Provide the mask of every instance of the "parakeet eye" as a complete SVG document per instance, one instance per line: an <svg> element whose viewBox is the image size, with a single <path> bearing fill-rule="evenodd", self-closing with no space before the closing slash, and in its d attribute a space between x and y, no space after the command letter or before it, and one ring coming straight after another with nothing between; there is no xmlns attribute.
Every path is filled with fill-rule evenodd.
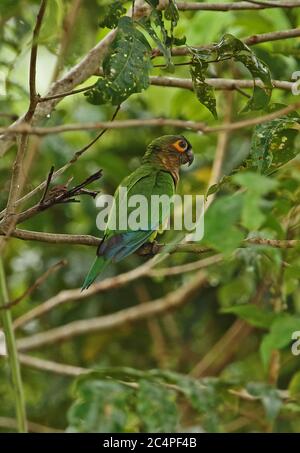
<svg viewBox="0 0 300 453"><path fill-rule="evenodd" d="M188 143L186 141L182 140L177 140L179 141L176 141L173 145L176 150L180 152L184 152L186 151L188 147Z"/></svg>

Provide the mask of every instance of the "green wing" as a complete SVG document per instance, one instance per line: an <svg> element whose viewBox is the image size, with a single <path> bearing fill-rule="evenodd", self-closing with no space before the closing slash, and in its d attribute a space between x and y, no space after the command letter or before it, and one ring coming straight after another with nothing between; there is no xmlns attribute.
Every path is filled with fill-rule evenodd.
<svg viewBox="0 0 300 453"><path fill-rule="evenodd" d="M148 224L147 228L138 230L130 230L112 229L113 219L112 213L109 217L108 222L103 239L97 250L97 257L84 282L82 289L88 288L96 278L106 267L112 261L119 261L134 252L153 237L153 234L165 220L164 212L159 213L157 224ZM147 216L151 215L151 195L167 195L170 197L175 193L175 185L172 176L167 172L159 170L146 163L122 181L115 194L112 210L116 208L116 220L119 221L118 209L120 205L125 202L124 197L120 188L122 187L127 189L127 196L142 195L146 198L149 207ZM135 207L128 208L128 216L134 211Z"/></svg>

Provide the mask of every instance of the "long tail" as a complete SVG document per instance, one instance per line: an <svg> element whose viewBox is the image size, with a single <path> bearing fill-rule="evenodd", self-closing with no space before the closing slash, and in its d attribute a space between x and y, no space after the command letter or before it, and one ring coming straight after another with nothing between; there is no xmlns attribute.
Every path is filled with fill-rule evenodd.
<svg viewBox="0 0 300 453"><path fill-rule="evenodd" d="M90 285L94 282L97 277L106 267L110 262L112 260L106 258L102 256L97 256L86 277L82 286L81 291L85 290L83 289L88 289Z"/></svg>

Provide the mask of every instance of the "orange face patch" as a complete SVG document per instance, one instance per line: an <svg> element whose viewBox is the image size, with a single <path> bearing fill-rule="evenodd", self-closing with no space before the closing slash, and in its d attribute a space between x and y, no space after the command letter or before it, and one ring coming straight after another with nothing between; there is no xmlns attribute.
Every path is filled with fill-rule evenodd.
<svg viewBox="0 0 300 453"><path fill-rule="evenodd" d="M188 145L186 141L181 139L173 143L172 145L176 150L177 151L182 153L186 151L188 147Z"/></svg>

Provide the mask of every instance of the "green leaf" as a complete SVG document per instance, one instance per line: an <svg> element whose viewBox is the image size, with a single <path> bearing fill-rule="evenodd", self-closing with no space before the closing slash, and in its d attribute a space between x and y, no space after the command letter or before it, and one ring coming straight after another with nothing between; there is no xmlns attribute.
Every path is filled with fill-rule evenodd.
<svg viewBox="0 0 300 453"><path fill-rule="evenodd" d="M290 396L299 399L300 393L300 370L293 375L293 376L289 384L288 388Z"/></svg>
<svg viewBox="0 0 300 453"><path fill-rule="evenodd" d="M277 315L269 311L263 309L255 305L251 304L245 304L241 305L237 305L230 307L222 309L221 313L229 314L227 313L234 314L244 320L251 325L260 328L269 328Z"/></svg>
<svg viewBox="0 0 300 453"><path fill-rule="evenodd" d="M230 253L240 245L244 237L243 233L236 227L241 214L243 194L239 194L234 196L224 196L216 200L209 208L205 216L205 232L203 242L224 253Z"/></svg>
<svg viewBox="0 0 300 453"><path fill-rule="evenodd" d="M264 84L264 88L261 88L256 85L254 87L252 96L243 110L243 111L264 109L267 106L271 97L272 89L272 85L270 72L268 66L258 58L256 56L248 46L241 41L230 34L226 34L217 46L218 48L219 55L231 56L234 60L240 62L248 69L252 76L254 83L257 78L261 80Z"/></svg>
<svg viewBox="0 0 300 453"><path fill-rule="evenodd" d="M149 35L153 40L163 55L165 59L166 63L166 67L170 70L172 66L171 57L171 52L167 44L167 39L168 37L162 21L161 12L159 16L158 11L154 10L149 17L145 17L139 20L139 24ZM152 26L153 15L155 17L154 22L159 25L162 31L162 40L158 35L156 31Z"/></svg>
<svg viewBox="0 0 300 453"><path fill-rule="evenodd" d="M104 5L103 6L103 11L101 11L101 18L99 22L99 26L103 28L106 27L112 29L117 27L120 17L124 15L126 12L126 8L123 6L121 1L113 1L108 4Z"/></svg>
<svg viewBox="0 0 300 453"><path fill-rule="evenodd" d="M207 198L208 196L216 193L221 189L227 185L230 186L232 179L232 177L226 175L222 177L222 178L219 182L210 186L206 193L205 197Z"/></svg>
<svg viewBox="0 0 300 453"><path fill-rule="evenodd" d="M238 184L246 188L251 192L261 196L266 194L274 190L278 185L278 181L275 180L263 175L248 171L244 171L237 174L233 175L232 180Z"/></svg>
<svg viewBox="0 0 300 453"><path fill-rule="evenodd" d="M211 112L215 119L218 117L216 107L216 101L213 87L207 84L205 80L207 73L208 64L203 61L199 59L196 63L196 59L193 59L193 63L190 68L190 71L195 92L199 101Z"/></svg>
<svg viewBox="0 0 300 453"><path fill-rule="evenodd" d="M298 133L300 126L300 119L294 112L293 116L283 116L285 117L275 119L267 123L264 123L255 127L252 139L250 155L250 165L262 173L270 173L295 157L298 153L297 147L295 145L295 139Z"/></svg>
<svg viewBox="0 0 300 453"><path fill-rule="evenodd" d="M139 388L137 394L137 413L142 423L142 432L175 432L178 422L178 412L176 404L176 392L155 383L143 379L139 381Z"/></svg>
<svg viewBox="0 0 300 453"><path fill-rule="evenodd" d="M38 40L39 44L49 45L51 46L53 40L57 39L58 31L62 24L64 15L64 6L62 0L52 0L47 7Z"/></svg>
<svg viewBox="0 0 300 453"><path fill-rule="evenodd" d="M271 422L275 420L279 413L282 406L282 399L280 393L280 391L269 384L256 382L251 384L251 382L247 384L246 389L249 394L260 399L264 407L267 419Z"/></svg>
<svg viewBox="0 0 300 453"><path fill-rule="evenodd" d="M274 190L278 185L277 181L266 176L256 173L247 171L243 171L232 176L232 181L246 188L247 190L246 194L244 194L244 202L242 210L242 225L251 231L259 229L262 225L266 218L265 212L264 214L261 208L262 196Z"/></svg>
<svg viewBox="0 0 300 453"><path fill-rule="evenodd" d="M169 0L169 3L165 9L164 13L164 17L168 20L171 21L173 27L175 27L177 25L179 18L179 13L177 5L175 0Z"/></svg>
<svg viewBox="0 0 300 453"><path fill-rule="evenodd" d="M100 78L94 87L86 93L89 102L97 105L107 103L114 105L118 105L128 98L131 94L140 92L149 86L149 73L151 66L150 56L151 52L151 47L144 36L134 25L129 17L122 17L119 21L118 32L116 37L111 46L108 54L103 63L104 78Z"/></svg>
<svg viewBox="0 0 300 453"><path fill-rule="evenodd" d="M97 379L89 375L87 375L77 381L76 390L76 400L70 409L68 413L69 426L68 431L85 433L92 432L125 432L129 419L129 403L133 394L132 390L116 382L110 382Z"/></svg>
<svg viewBox="0 0 300 453"><path fill-rule="evenodd" d="M292 341L292 335L294 331L300 331L300 317L286 314L282 314L272 323L271 328L269 334L265 335L261 344L260 351L261 356L264 367L267 368L269 363L270 358L273 350L282 349L289 345Z"/></svg>
<svg viewBox="0 0 300 453"><path fill-rule="evenodd" d="M193 57L191 69L192 78L194 82L194 86L199 100L216 116L215 108L214 91L211 87L206 86L205 80L207 68L209 63L222 61L232 59L243 64L250 72L254 81L254 85L252 96L243 110L243 111L252 110L257 110L265 108L268 104L270 100L272 91L272 85L270 72L268 66L257 57L248 46L241 41L230 34L226 34L218 43L209 48L196 48L190 47L190 51ZM264 86L261 88L255 84L257 78L263 82Z"/></svg>

